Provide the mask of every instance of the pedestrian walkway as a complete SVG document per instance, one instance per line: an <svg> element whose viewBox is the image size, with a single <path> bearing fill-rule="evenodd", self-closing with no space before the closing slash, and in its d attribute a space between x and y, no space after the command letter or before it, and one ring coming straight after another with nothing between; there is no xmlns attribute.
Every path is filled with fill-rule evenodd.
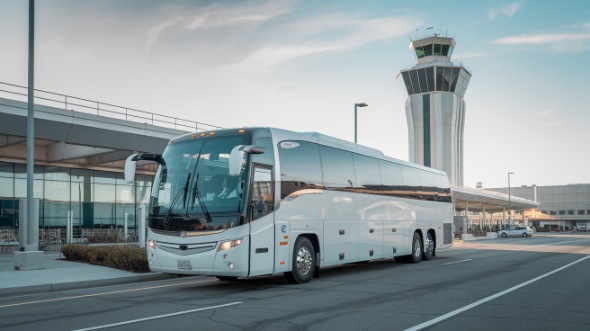
<svg viewBox="0 0 590 331"><path fill-rule="evenodd" d="M59 253L44 252L44 269L20 271L15 270L15 259L14 254L0 254L0 297L65 290L79 288L123 284L167 278L171 276L159 273L136 273L105 267L63 260Z"/></svg>

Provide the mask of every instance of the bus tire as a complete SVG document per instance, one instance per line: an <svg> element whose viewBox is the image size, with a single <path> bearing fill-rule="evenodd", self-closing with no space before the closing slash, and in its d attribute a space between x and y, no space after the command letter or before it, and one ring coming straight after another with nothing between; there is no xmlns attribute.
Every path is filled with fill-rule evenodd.
<svg viewBox="0 0 590 331"><path fill-rule="evenodd" d="M420 236L418 232L415 232L413 237L412 244L412 251L411 255L405 256L404 257L403 261L409 263L418 263L422 260L423 254L422 255L423 250L422 241Z"/></svg>
<svg viewBox="0 0 590 331"><path fill-rule="evenodd" d="M431 260L434 255L435 243L430 232L428 232L426 238L426 239L423 244L424 248L422 259L422 260L427 261Z"/></svg>
<svg viewBox="0 0 590 331"><path fill-rule="evenodd" d="M308 282L314 275L316 264L316 257L313 245L307 237L301 236L296 239L293 253L292 266L292 271L284 274L288 282L295 284L298 284Z"/></svg>

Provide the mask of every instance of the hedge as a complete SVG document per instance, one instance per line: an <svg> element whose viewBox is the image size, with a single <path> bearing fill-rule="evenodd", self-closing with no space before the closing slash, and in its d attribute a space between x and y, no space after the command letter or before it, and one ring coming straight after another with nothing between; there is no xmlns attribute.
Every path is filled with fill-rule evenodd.
<svg viewBox="0 0 590 331"><path fill-rule="evenodd" d="M149 272L149 268L145 249L137 246L129 245L104 245L94 246L74 244L67 244L62 247L61 251L66 260L87 263L119 269L134 272Z"/></svg>

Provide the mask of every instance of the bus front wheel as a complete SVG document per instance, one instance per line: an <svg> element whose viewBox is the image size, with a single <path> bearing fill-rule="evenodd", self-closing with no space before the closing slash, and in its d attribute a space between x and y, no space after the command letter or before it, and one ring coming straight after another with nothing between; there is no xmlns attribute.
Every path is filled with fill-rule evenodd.
<svg viewBox="0 0 590 331"><path fill-rule="evenodd" d="M286 279L291 283L304 283L309 281L313 276L316 264L315 251L313 245L309 239L305 237L300 237L296 240L293 254L292 267L292 271L285 273Z"/></svg>

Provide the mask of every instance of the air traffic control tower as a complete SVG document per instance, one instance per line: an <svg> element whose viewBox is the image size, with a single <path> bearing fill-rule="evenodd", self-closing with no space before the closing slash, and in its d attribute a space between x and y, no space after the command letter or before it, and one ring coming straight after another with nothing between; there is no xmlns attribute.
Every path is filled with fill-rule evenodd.
<svg viewBox="0 0 590 331"><path fill-rule="evenodd" d="M463 187L463 139L465 116L465 102L463 98L472 74L460 64L451 62L451 56L456 44L453 38L433 34L421 39L411 40L410 47L414 54L416 63L411 69L401 70L397 77L402 76L408 97L405 103L409 138L409 161L444 171L448 174L451 185Z"/></svg>

